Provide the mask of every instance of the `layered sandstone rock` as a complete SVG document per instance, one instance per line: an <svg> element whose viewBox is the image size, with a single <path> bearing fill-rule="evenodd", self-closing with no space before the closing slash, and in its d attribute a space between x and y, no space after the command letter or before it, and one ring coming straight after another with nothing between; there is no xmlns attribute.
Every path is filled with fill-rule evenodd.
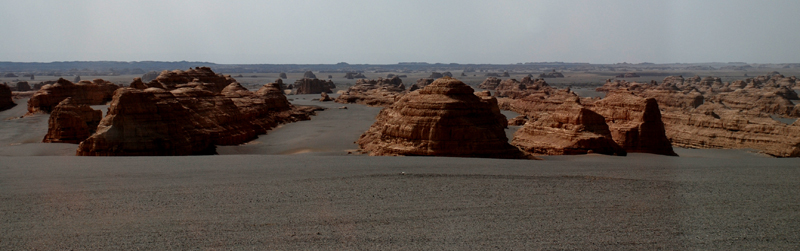
<svg viewBox="0 0 800 251"><path fill-rule="evenodd" d="M73 103L77 104L96 105L101 105L106 103L111 100L114 92L119 86L110 82L100 79L96 79L92 81L81 81L77 83L73 83L67 80L61 78L54 84L44 86L31 97L28 102L28 114L41 113L49 113L59 103L65 99L71 97Z"/></svg>
<svg viewBox="0 0 800 251"><path fill-rule="evenodd" d="M12 96L12 92L10 88L5 84L0 84L0 111L2 111L10 108L17 105L13 102Z"/></svg>
<svg viewBox="0 0 800 251"><path fill-rule="evenodd" d="M70 143L77 144L86 139L95 132L102 118L102 111L93 109L87 105L83 104L76 104L72 102L72 98L66 98L57 105L51 112L48 122L48 132L44 137L43 142L48 143Z"/></svg>
<svg viewBox="0 0 800 251"><path fill-rule="evenodd" d="M800 120L796 120L794 124L788 125L774 120L765 114L753 114L752 112L729 108L722 104L712 102L708 102L695 109L688 111L676 110L663 113L663 120L665 124L667 135L674 145L689 148L710 148L739 149L743 148L756 149L766 154L777 157L800 157Z"/></svg>
<svg viewBox="0 0 800 251"><path fill-rule="evenodd" d="M529 119L529 117L525 115L520 115L516 117L508 120L508 125L511 126L523 126Z"/></svg>
<svg viewBox="0 0 800 251"><path fill-rule="evenodd" d="M370 106L390 106L401 96L405 93L405 87L400 78L396 76L390 79L384 79L380 78L376 80L369 80L361 79L357 80L356 84L340 95L335 101L338 103L353 103L364 104Z"/></svg>
<svg viewBox="0 0 800 251"><path fill-rule="evenodd" d="M623 156L627 155L626 151L613 140L611 133L604 117L590 110L585 108L576 101L560 104L553 113L546 113L534 121L530 121L515 133L512 144L529 153L549 155L565 155L595 153Z"/></svg>
<svg viewBox="0 0 800 251"><path fill-rule="evenodd" d="M302 79L296 80L292 87L296 89L295 94L319 94L323 92L332 93L332 89L336 88L335 84L330 80L325 81L314 78L304 78Z"/></svg>
<svg viewBox="0 0 800 251"><path fill-rule="evenodd" d="M624 91L620 90L611 92L603 99L593 103L589 108L604 117L611 131L611 135L615 142L628 152L638 152L677 156L674 152L669 140L666 135L657 101L652 98L645 98L639 97L628 91Z"/></svg>
<svg viewBox="0 0 800 251"><path fill-rule="evenodd" d="M509 144L504 131L507 123L506 119L491 102L492 96L485 99L473 94L473 89L460 81L446 77L437 80L423 89L407 94L390 107L382 110L371 127L357 142L362 150L372 155L406 155L501 158L527 158L524 154Z"/></svg>
<svg viewBox="0 0 800 251"><path fill-rule="evenodd" d="M136 89L142 89L140 90L146 89L148 88L146 84L144 84L143 80L140 78L134 78L134 79L129 86L130 87Z"/></svg>
<svg viewBox="0 0 800 251"><path fill-rule="evenodd" d="M322 94L321 92L321 97L319 99L320 102L326 102L335 100L331 98L328 94L323 92Z"/></svg>
<svg viewBox="0 0 800 251"><path fill-rule="evenodd" d="M215 153L215 145L233 145L245 143L279 124L307 119L319 108L309 107L295 107L290 104L280 89L280 84L272 83L265 85L255 93L248 90L235 81L217 92L213 91L215 83L202 83L196 78L185 85L176 85L176 89L169 90L152 87L143 90L131 88L123 88L116 92L109 108L109 114L101 121L96 133L81 143L77 154L90 156L143 155L182 155L211 154ZM173 76L176 80L182 76ZM164 83L155 81L150 83Z"/></svg>
<svg viewBox="0 0 800 251"><path fill-rule="evenodd" d="M140 90L129 88L124 88L117 91L109 107L107 115L101 120L96 133L80 143L76 154L80 156L159 156L182 155L213 154L216 148L211 139L211 135L200 130L193 121L205 120L201 115L186 108L168 91L158 88L149 88L145 90Z"/></svg>
<svg viewBox="0 0 800 251"><path fill-rule="evenodd" d="M800 117L800 114L793 103L776 91L756 89L754 88L737 89L731 92L722 93L708 97L707 100L713 102L722 104L730 108L735 109L756 111L769 114L776 114L791 117Z"/></svg>

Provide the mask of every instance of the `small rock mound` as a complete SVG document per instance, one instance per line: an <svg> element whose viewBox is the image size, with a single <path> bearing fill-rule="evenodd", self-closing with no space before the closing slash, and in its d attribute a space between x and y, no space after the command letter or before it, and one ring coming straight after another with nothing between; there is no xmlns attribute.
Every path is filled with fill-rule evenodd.
<svg viewBox="0 0 800 251"><path fill-rule="evenodd" d="M0 111L6 110L12 107L16 106L16 105L13 101L12 96L12 92L10 88L5 84L0 84Z"/></svg>
<svg viewBox="0 0 800 251"><path fill-rule="evenodd" d="M71 98L66 98L57 105L52 111L48 121L48 132L42 142L49 143L68 143L77 144L84 140L94 133L102 118L102 111L93 109L87 105L83 104L75 104Z"/></svg>

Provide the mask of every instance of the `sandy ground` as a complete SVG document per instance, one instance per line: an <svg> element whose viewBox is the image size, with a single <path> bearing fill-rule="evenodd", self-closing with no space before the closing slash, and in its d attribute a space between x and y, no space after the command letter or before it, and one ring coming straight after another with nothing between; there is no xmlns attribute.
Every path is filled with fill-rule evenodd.
<svg viewBox="0 0 800 251"><path fill-rule="evenodd" d="M800 248L800 170L797 159L776 159L742 150L712 150L676 149L681 158L633 153L626 157L594 155L545 157L543 161L424 157L373 157L346 153L358 147L352 142L371 125L380 108L311 101L318 95L292 95L293 103L331 107L311 120L285 125L243 146L218 147L220 155L179 157L73 157L76 145L38 143L46 132L47 115L16 118L25 113L24 101L11 110L0 112L0 195L0 250L39 249L51 250L144 249L171 250L200 249L325 249L510 249L515 250L548 249L792 250Z"/></svg>

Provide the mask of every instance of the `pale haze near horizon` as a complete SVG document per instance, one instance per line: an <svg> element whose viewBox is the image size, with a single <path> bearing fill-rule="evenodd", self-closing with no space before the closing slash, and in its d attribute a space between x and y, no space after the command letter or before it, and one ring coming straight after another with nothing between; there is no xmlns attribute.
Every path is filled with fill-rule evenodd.
<svg viewBox="0 0 800 251"><path fill-rule="evenodd" d="M231 64L330 64L340 62L363 64L393 64L399 62L461 63L580 62L592 63L647 62L659 63L736 62L761 63L800 63L800 1L594 1L590 0L542 1L354 1L309 1L172 1L168 0L122 1L94 0L57 1L22 1L0 0L0 20L4 33L0 50L0 61L31 62L74 61L201 61Z"/></svg>

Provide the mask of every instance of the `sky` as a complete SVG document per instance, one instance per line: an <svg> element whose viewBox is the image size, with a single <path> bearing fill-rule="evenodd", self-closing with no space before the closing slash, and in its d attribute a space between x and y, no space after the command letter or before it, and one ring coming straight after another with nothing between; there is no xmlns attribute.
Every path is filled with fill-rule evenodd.
<svg viewBox="0 0 800 251"><path fill-rule="evenodd" d="M233 0L223 1L201 0L24 0L0 0L0 61L31 62L76 61L200 61L227 64L331 64L341 62L356 64L393 64L401 62L511 64L525 62L654 63L746 62L751 63L800 63L800 0L745 1L741 0L504 0L487 1L459 0L401 0L395 1L365 0Z"/></svg>

